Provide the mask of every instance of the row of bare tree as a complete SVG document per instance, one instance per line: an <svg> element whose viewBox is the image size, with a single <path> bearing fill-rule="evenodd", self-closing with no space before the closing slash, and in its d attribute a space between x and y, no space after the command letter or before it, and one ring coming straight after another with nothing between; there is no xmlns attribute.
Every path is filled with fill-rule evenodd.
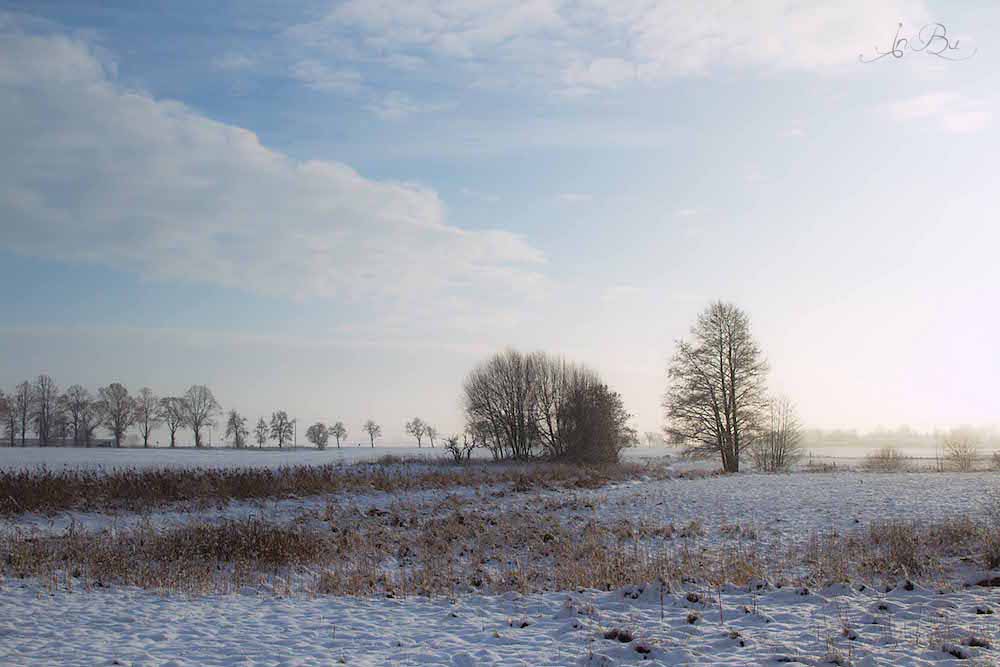
<svg viewBox="0 0 1000 667"><path fill-rule="evenodd" d="M135 427L142 438L144 446L148 447L151 432L163 424L169 430L171 446L175 446L177 432L182 428L189 428L193 433L196 446L202 446L202 431L211 425L220 407L211 391L203 385L192 385L183 396L159 398L146 386L133 396L123 384L115 383L99 388L96 395L80 385L72 385L62 393L49 375L41 375L33 382L21 382L9 396L0 391L0 414L9 446L26 445L28 433L33 432L40 446L72 443L79 446L91 446L96 441L95 434L102 427L111 433L116 447L120 446L129 429Z"/></svg>
<svg viewBox="0 0 1000 667"><path fill-rule="evenodd" d="M341 443L346 439L348 432L343 422L339 421L330 426L321 421L315 423L308 428L306 434L307 439L319 449L326 449L330 437L335 438L337 447L341 449ZM374 448L376 440L382 435L381 426L369 418L362 426L362 430L369 436L371 448Z"/></svg>

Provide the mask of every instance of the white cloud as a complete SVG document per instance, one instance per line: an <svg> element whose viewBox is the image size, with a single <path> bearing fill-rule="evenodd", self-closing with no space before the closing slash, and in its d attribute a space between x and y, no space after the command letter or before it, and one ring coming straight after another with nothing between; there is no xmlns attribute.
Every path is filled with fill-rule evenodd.
<svg viewBox="0 0 1000 667"><path fill-rule="evenodd" d="M293 77L313 89L326 92L355 93L360 89L362 78L360 73L354 70L341 68L332 68L318 61L310 59L299 61L291 66L290 72Z"/></svg>
<svg viewBox="0 0 1000 667"><path fill-rule="evenodd" d="M368 105L368 109L384 120L398 120L414 114L431 113L451 108L448 104L418 103L405 94L398 91L390 91Z"/></svg>
<svg viewBox="0 0 1000 667"><path fill-rule="evenodd" d="M678 217L690 217L695 215L698 213L697 209L689 208L683 208L675 211L675 215Z"/></svg>
<svg viewBox="0 0 1000 667"><path fill-rule="evenodd" d="M466 67L479 86L531 81L565 92L578 93L613 87L635 80L654 81L679 76L701 75L719 67L812 71L857 64L858 54L886 41L899 20L920 26L929 16L922 0L846 0L837 3L779 0L763 3L739 3L720 0L684 4L662 0L573 0L566 2L546 0L512 3L503 0L467 1L414 0L403 7L387 0L348 0L316 21L291 28L287 34L296 45L328 52L336 44L336 52L372 62L393 59L443 60Z"/></svg>
<svg viewBox="0 0 1000 667"><path fill-rule="evenodd" d="M444 314L482 311L482 293L531 295L546 283L536 269L545 257L517 235L498 230L469 231L446 223L444 207L435 192L421 185L367 179L345 164L327 161L300 162L262 145L251 131L211 120L188 107L119 86L84 43L64 37L27 35L8 28L0 31L0 151L13 158L0 165L0 244L24 253L51 258L90 261L166 279L201 282L284 296L337 298L396 313L403 309Z"/></svg>
<svg viewBox="0 0 1000 667"><path fill-rule="evenodd" d="M955 133L971 133L986 128L992 120L992 113L984 108L982 103L956 92L950 91L937 91L890 103L885 107L891 118L899 122L930 119L938 122L945 131Z"/></svg>

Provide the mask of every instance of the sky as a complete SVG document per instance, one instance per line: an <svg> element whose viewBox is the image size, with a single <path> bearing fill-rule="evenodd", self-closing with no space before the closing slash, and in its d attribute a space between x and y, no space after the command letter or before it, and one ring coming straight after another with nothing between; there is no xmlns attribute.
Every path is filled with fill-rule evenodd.
<svg viewBox="0 0 1000 667"><path fill-rule="evenodd" d="M793 399L806 426L867 429L906 424L919 429L1000 424L998 205L1000 198L1000 7L991 2L849 1L768 3L545 0L161 3L0 0L0 389L47 372L63 388L76 382L94 389L113 381L171 396L196 383L210 386L223 406L255 418L283 408L303 423L344 420L354 442L368 417L382 423L386 443L406 443L403 423L417 415L447 434L461 430L461 383L474 364L506 346L550 352L593 367L622 395L640 432L660 430L667 366L675 343L713 299L731 300L746 311L771 367L770 389ZM931 48L870 61L902 37L919 46L921 26L938 22L948 31ZM945 38L954 48L933 56Z"/></svg>

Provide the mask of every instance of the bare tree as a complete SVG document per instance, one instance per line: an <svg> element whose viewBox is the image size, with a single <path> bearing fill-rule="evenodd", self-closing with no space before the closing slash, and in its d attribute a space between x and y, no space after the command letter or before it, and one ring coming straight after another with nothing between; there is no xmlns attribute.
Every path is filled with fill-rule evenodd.
<svg viewBox="0 0 1000 667"><path fill-rule="evenodd" d="M978 446L978 438L972 430L967 428L952 429L944 439L943 446L947 462L956 470L962 472L969 472L973 470L979 455Z"/></svg>
<svg viewBox="0 0 1000 667"><path fill-rule="evenodd" d="M70 420L67 403L65 396L61 395L57 397L52 415L52 437L57 440L61 446L65 446L71 430Z"/></svg>
<svg viewBox="0 0 1000 667"><path fill-rule="evenodd" d="M70 429L72 433L73 442L78 445L83 442L82 431L82 419L85 411L93 399L88 390L79 384L75 384L66 389L63 396Z"/></svg>
<svg viewBox="0 0 1000 667"><path fill-rule="evenodd" d="M651 448L660 447L666 447L666 442L662 434L657 432L645 432L643 436L647 447Z"/></svg>
<svg viewBox="0 0 1000 667"><path fill-rule="evenodd" d="M176 433L186 424L188 411L185 405L185 399L180 397L165 397L160 400L160 414L163 424L167 427L170 437L170 448L176 447Z"/></svg>
<svg viewBox="0 0 1000 667"><path fill-rule="evenodd" d="M564 457L568 453L569 442L567 438L567 419L571 399L578 405L585 391L603 384L595 372L584 366L567 362L560 358L537 352L532 355L534 384L536 388L533 394L535 400L534 415L536 436L541 447L549 458L556 459Z"/></svg>
<svg viewBox="0 0 1000 667"><path fill-rule="evenodd" d="M381 436L381 427L371 419L368 419L363 426L363 430L369 435L370 439L371 447L374 448L374 444L376 439Z"/></svg>
<svg viewBox="0 0 1000 667"><path fill-rule="evenodd" d="M93 441L96 431L104 422L106 407L103 400L90 400L82 404L79 419L79 432L81 441L86 447L90 447Z"/></svg>
<svg viewBox="0 0 1000 667"><path fill-rule="evenodd" d="M285 442L293 439L293 426L292 422L285 411L278 411L272 414L270 425L270 432L271 438L277 441L279 448L282 448Z"/></svg>
<svg viewBox="0 0 1000 667"><path fill-rule="evenodd" d="M134 423L136 415L136 407L134 399L130 396L128 390L121 383L112 383L111 385L98 389L104 409L104 424L114 437L116 448L121 446L121 441L129 427Z"/></svg>
<svg viewBox="0 0 1000 667"><path fill-rule="evenodd" d="M322 450L326 448L329 437L329 430L325 423L321 422L318 422L308 427L305 437L319 449Z"/></svg>
<svg viewBox="0 0 1000 667"><path fill-rule="evenodd" d="M26 380L16 386L12 399L14 413L17 421L17 425L20 435L20 441L22 447L26 446L26 437L31 417L31 411L33 402L32 387Z"/></svg>
<svg viewBox="0 0 1000 667"><path fill-rule="evenodd" d="M802 453L801 441L803 436L794 406L788 397L778 397L769 401L765 411L763 427L750 450L751 457L756 468L768 472L787 471L801 459Z"/></svg>
<svg viewBox="0 0 1000 667"><path fill-rule="evenodd" d="M445 450L451 454L455 463L462 463L470 459L472 452L475 447L475 443L469 440L468 435L464 434L461 443L458 436L453 436L446 438Z"/></svg>
<svg viewBox="0 0 1000 667"><path fill-rule="evenodd" d="M269 428L267 423L262 416L258 421L255 427L254 432L255 439L260 449L265 445L268 440L269 436Z"/></svg>
<svg viewBox="0 0 1000 667"><path fill-rule="evenodd" d="M495 355L472 370L463 384L464 401L467 423L477 437L484 439L483 445L489 448L495 458L510 458L522 460L533 458L537 440L536 419L536 399L535 364L533 358L510 348Z"/></svg>
<svg viewBox="0 0 1000 667"><path fill-rule="evenodd" d="M136 423L143 439L143 447L149 448L149 440L151 432L160 426L164 420L161 400L147 387L143 387L135 398L136 408Z"/></svg>
<svg viewBox="0 0 1000 667"><path fill-rule="evenodd" d="M716 301L701 314L691 331L693 341L678 341L669 370L670 381L664 402L668 422L667 433L673 438L684 439L686 454L694 456L719 455L725 472L738 472L740 468L740 454L753 445L753 437L758 428L763 405L766 401L766 376L768 368L757 344L751 336L749 319L743 311L731 304Z"/></svg>
<svg viewBox="0 0 1000 667"><path fill-rule="evenodd" d="M435 440L438 436L438 432L436 428L426 423L425 427L424 432L429 441L431 448L435 448Z"/></svg>
<svg viewBox="0 0 1000 667"><path fill-rule="evenodd" d="M563 445L562 458L573 462L594 464L618 462L623 448L634 446L638 441L637 432L629 426L630 415L625 409L622 398L597 379L579 375L575 381L569 384L560 408L561 434Z"/></svg>
<svg viewBox="0 0 1000 667"><path fill-rule="evenodd" d="M205 427L210 427L214 425L214 418L220 412L221 407L209 388L203 385L192 385L184 395L183 405L185 410L185 425L191 429L194 435L196 449L202 447L201 430Z"/></svg>
<svg viewBox="0 0 1000 667"><path fill-rule="evenodd" d="M426 424L418 417L416 417L412 420L405 423L405 432L415 437L418 443L418 448L422 447L422 439L426 432Z"/></svg>
<svg viewBox="0 0 1000 667"><path fill-rule="evenodd" d="M7 396L0 389L0 419L3 422L10 447L15 446L16 420L16 415L13 407L11 398Z"/></svg>
<svg viewBox="0 0 1000 667"><path fill-rule="evenodd" d="M343 422L337 421L330 429L329 433L336 439L338 449L341 448L341 441L346 439L348 432Z"/></svg>
<svg viewBox="0 0 1000 667"><path fill-rule="evenodd" d="M230 410L227 419L225 437L233 439L234 446L239 449L244 448L249 435L249 431L247 427L247 419L241 415L235 410Z"/></svg>
<svg viewBox="0 0 1000 667"><path fill-rule="evenodd" d="M49 375L41 374L35 381L31 391L31 420L40 445L47 446L51 443L52 433L56 414L58 410L59 390L55 383Z"/></svg>

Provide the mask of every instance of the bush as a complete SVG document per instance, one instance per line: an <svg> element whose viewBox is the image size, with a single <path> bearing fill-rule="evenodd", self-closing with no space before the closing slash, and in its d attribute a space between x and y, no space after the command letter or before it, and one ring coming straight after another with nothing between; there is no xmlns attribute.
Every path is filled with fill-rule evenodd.
<svg viewBox="0 0 1000 667"><path fill-rule="evenodd" d="M944 445L945 457L951 467L959 472L968 472L974 469L978 454L978 450L973 435L963 430L954 431L945 438Z"/></svg>
<svg viewBox="0 0 1000 667"><path fill-rule="evenodd" d="M460 442L458 436L453 436L446 439L446 444L445 448L451 455L455 463L462 463L470 459L472 452L476 445L474 440L470 441L467 436L463 436L463 440Z"/></svg>
<svg viewBox="0 0 1000 667"><path fill-rule="evenodd" d="M573 387L570 395L561 407L560 414L565 447L563 457L567 461L590 464L618 462L621 450L638 442L636 432L627 425L630 415L626 412L620 395L601 383L593 385Z"/></svg>
<svg viewBox="0 0 1000 667"><path fill-rule="evenodd" d="M866 455L865 459L864 468L868 470L882 472L897 472L903 470L905 466L905 460L901 452L896 448L892 446L885 446Z"/></svg>

